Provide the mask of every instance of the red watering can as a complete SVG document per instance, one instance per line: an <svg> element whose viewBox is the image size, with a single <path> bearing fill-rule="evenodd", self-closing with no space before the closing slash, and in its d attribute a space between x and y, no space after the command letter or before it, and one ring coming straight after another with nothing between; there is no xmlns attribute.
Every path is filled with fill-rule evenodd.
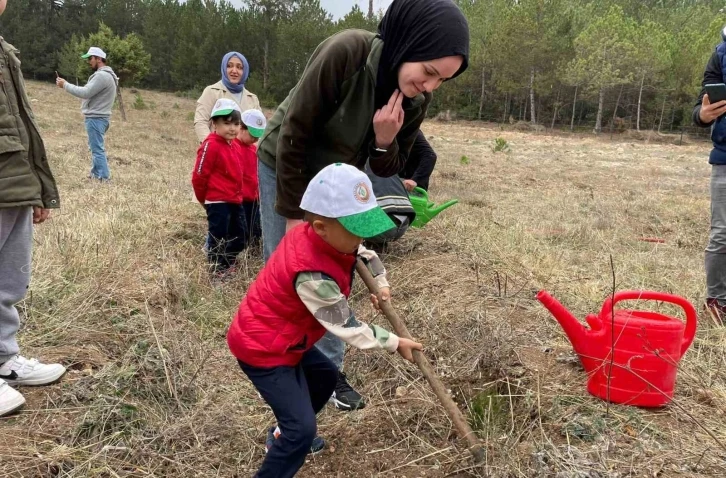
<svg viewBox="0 0 726 478"><path fill-rule="evenodd" d="M599 315L590 314L585 318L591 329L586 329L565 307L545 291L540 291L536 297L552 314L564 329L589 376L587 388L590 394L612 402L644 407L659 407L667 404L673 397L678 364L694 339L697 325L696 311L692 304L682 297L651 291L622 291L605 301ZM666 302L680 306L685 311L686 323L661 313L621 309L612 314L615 304L623 300L650 300Z"/></svg>

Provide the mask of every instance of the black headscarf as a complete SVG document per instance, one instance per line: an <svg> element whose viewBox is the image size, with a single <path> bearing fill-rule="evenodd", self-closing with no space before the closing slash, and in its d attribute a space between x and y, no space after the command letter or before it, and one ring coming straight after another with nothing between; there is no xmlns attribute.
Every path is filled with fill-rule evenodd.
<svg viewBox="0 0 726 478"><path fill-rule="evenodd" d="M377 78L376 99L377 107L387 102L398 85L397 73L402 63L427 61L449 56L462 55L463 59L462 65L452 78L461 74L468 67L469 45L469 34L468 23L462 11L450 0L394 0L387 10L378 27L378 35L384 42Z"/></svg>

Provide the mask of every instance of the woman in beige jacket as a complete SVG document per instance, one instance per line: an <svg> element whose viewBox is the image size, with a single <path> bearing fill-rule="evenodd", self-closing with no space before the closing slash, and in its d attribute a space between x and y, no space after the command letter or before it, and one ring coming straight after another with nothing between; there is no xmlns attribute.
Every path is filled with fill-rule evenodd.
<svg viewBox="0 0 726 478"><path fill-rule="evenodd" d="M217 100L223 98L232 99L240 106L240 110L256 109L261 110L257 96L247 90L245 84L249 75L249 65L245 57L237 52L229 52L223 57L221 68L222 79L218 82L205 88L197 103L194 121L195 132L200 143L210 134L210 120L211 112Z"/></svg>

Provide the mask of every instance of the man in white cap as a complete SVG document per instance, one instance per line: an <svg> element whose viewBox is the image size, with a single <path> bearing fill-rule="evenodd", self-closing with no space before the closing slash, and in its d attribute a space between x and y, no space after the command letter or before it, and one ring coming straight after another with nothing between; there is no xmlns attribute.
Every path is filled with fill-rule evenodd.
<svg viewBox="0 0 726 478"><path fill-rule="evenodd" d="M85 124L88 136L88 141L92 156L92 167L88 178L107 182L110 178L110 174L104 142L104 137L109 128L111 114L116 95L118 84L118 79L115 73L107 64L107 55L103 50L97 47L90 47L88 51L82 58L87 59L94 73L89 78L87 84L83 87L72 85L62 78L57 78L56 83L58 87L83 100L81 109L85 119Z"/></svg>

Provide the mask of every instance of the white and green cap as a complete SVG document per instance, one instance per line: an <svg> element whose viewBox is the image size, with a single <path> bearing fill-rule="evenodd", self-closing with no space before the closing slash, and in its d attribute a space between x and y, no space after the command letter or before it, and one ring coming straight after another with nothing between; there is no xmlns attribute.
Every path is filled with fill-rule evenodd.
<svg viewBox="0 0 726 478"><path fill-rule="evenodd" d="M355 235L362 238L370 238L394 228L395 225L385 212L378 206L371 182L367 175L353 166L340 163L336 163L323 168L310 182L303 196L300 207L305 211L325 217L337 219L346 230Z"/></svg>
<svg viewBox="0 0 726 478"><path fill-rule="evenodd" d="M254 109L250 109L243 112L241 116L242 122L246 127L252 137L259 138L263 135L267 122L266 118L260 110Z"/></svg>
<svg viewBox="0 0 726 478"><path fill-rule="evenodd" d="M91 57L92 56L98 57L104 59L106 59L106 54L101 48L97 47L90 47L87 53L81 56L81 58L86 59Z"/></svg>
<svg viewBox="0 0 726 478"><path fill-rule="evenodd" d="M222 98L217 100L212 110L211 115L212 118L220 116L226 116L230 115L234 111L241 112L239 106L234 100Z"/></svg>

